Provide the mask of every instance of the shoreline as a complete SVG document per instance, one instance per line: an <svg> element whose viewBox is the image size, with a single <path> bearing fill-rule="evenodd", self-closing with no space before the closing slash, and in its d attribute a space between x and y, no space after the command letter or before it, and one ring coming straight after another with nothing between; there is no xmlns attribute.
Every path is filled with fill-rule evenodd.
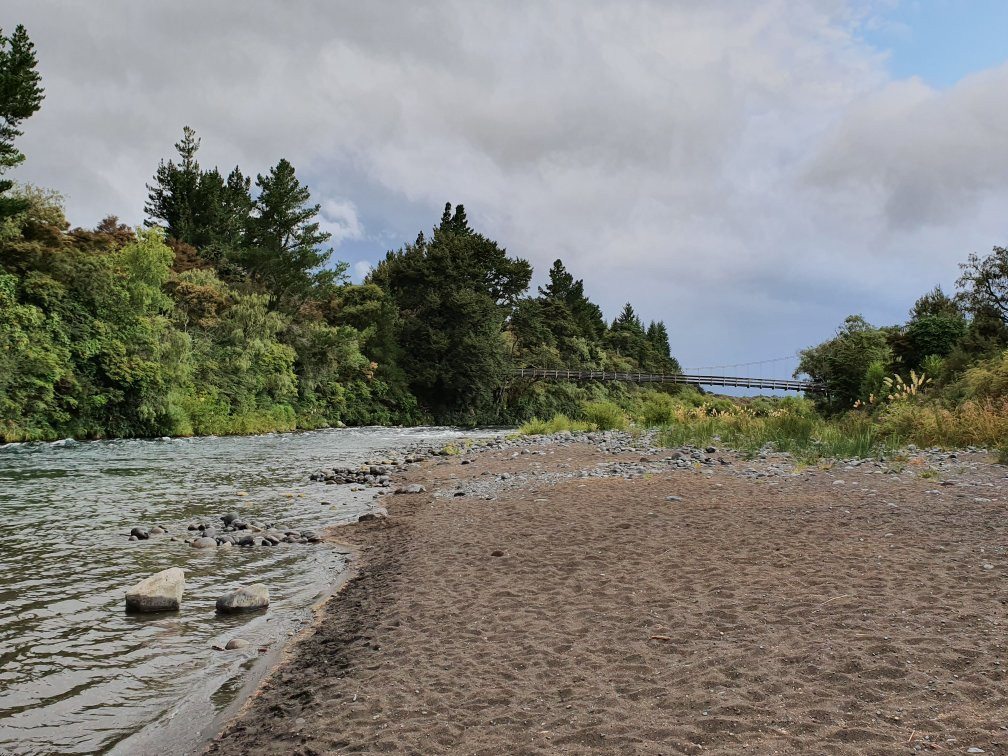
<svg viewBox="0 0 1008 756"><path fill-rule="evenodd" d="M671 508L679 518L696 506L701 513L733 517L756 503L753 494L780 494L813 500L813 510L829 516L857 490L857 506L869 506L870 517L890 515L893 511L879 495L900 500L894 507L911 506L915 499L936 500L953 491L957 499L994 490L994 496L973 496L977 516L988 517L998 498L996 486L1005 482L1005 469L986 463L981 455L923 452L899 472L870 462L796 470L782 454L751 462L725 452L711 456L699 450L634 449L626 444L604 442L620 434L595 434L597 443L585 444L576 438L527 438L512 444L498 442L476 452L427 459L398 483L418 482L428 487L426 493L377 497L389 510L389 519L337 528L341 541L360 549L344 584L322 604L315 617L260 679L232 717L221 716L217 732L204 744L205 752L307 753L331 750L383 747L397 750L491 752L495 749L561 752L621 748L650 753L664 742L672 752L695 752L694 746L717 747L727 752L766 747L801 750L813 743L831 742L843 753L863 752L867 748L902 748L920 732L919 743L939 743L922 718L920 728L906 728L898 738L890 732L893 719L879 729L873 710L862 713L870 722L847 723L839 705L800 727L771 727L762 721L752 722L745 737L725 734L745 729L746 706L757 720L753 701L737 707L743 716L723 714L714 727L705 712L691 712L697 721L655 728L654 711L637 712L641 719L628 729L600 715L605 726L590 725L591 735L555 720L537 742L538 723L515 727L513 711L502 701L484 703L481 712L458 712L465 693L474 694L457 676L486 670L478 657L519 641L522 633L545 643L559 639L550 626L573 621L560 602L542 608L536 622L548 619L547 625L510 623L514 636L502 636L493 644L474 636L461 644L457 635L415 638L406 621L414 612L452 622L437 604L448 605L458 597L435 584L452 580L428 564L433 559L445 559L440 571L458 568L498 582L497 565L524 574L530 561L513 562L517 541L508 548L489 550L496 536L479 525L483 515L497 514L497 509L512 509L516 517L495 522L501 529L516 528L534 541L541 518L564 518L563 506L573 510L568 527L595 527L587 521L620 513L588 508L579 500L578 487L600 486L629 507L646 498L645 508ZM583 542L614 562L629 559L627 547L638 548L634 539L619 543L640 530L634 517L653 516L655 512L628 511L624 522L617 516ZM420 691L429 681L417 679L416 697L431 699L427 709L417 709L393 682L375 679L378 669L410 679L420 667L445 688ZM850 596L839 590L822 592L822 581L812 586L821 591L805 618L825 612L849 610ZM632 655L652 654L656 645L693 642L692 637L679 637L674 629L663 627L650 634ZM736 631L759 626L745 622L727 622L759 607L737 606L712 613L706 622ZM665 580L652 574L636 553L627 580L638 580L651 592L662 593ZM473 579L465 586L467 606L500 603L500 598ZM526 556L561 574L566 565L551 562L549 541L528 549ZM517 575L506 591L520 594L524 602L538 602L537 590ZM1008 696L1001 677L989 675L1000 713ZM513 674L498 666L482 686L514 688L501 682ZM583 681L580 685L562 687L574 702L596 689ZM592 612L628 600L618 592L601 596ZM438 667L436 648L459 653L455 664ZM997 565L979 567L981 577L990 579L1007 567L998 556ZM649 676L639 662L635 671L614 669L628 681ZM620 654L611 646L592 663L604 666ZM411 607L405 582L434 600L416 599ZM456 543L438 531L456 528L467 539ZM970 732L961 726L950 737L968 747L976 744L961 739ZM529 684L510 691L512 700L529 694ZM761 682L779 688L778 675L764 674ZM726 512L712 498L736 498ZM887 668L879 680L901 680L893 668ZM493 631L496 614L477 617ZM550 685L532 684L540 698L551 690ZM504 707L504 717L487 718L487 711ZM884 685L870 693L877 701L886 696ZM772 589L783 575L760 585L764 591ZM708 569L693 573L693 580L709 579ZM819 531L820 538L838 525L832 521ZM526 647L529 660L546 652ZM716 591L709 591L703 601L717 603ZM620 639L600 637L595 642L602 646ZM357 702L373 715L359 717ZM333 668L331 676L319 671L319 665ZM466 623L454 627L455 633L466 633ZM361 687L362 680L370 681L377 690ZM935 470L941 481L922 473ZM678 596L665 596L666 602L677 603ZM392 734L397 719L403 732ZM454 718L466 719L465 725L450 722ZM870 484L876 493L862 496ZM894 721L910 721L905 712ZM412 582L421 576L429 579L422 584ZM694 539L710 535L696 530ZM676 526L663 524L674 535ZM952 747L945 737L940 747ZM673 489L679 492L658 496Z"/></svg>

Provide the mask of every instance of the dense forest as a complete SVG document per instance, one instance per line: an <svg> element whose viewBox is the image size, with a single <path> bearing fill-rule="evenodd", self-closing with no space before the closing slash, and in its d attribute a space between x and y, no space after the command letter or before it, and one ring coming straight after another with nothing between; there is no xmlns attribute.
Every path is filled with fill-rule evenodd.
<svg viewBox="0 0 1008 756"><path fill-rule="evenodd" d="M242 433L351 424L509 423L537 414L576 413L584 399L627 392L625 388L550 386L509 379L513 365L678 372L662 322L645 325L629 303L611 324L560 259L551 266L548 283L530 296L531 266L470 226L463 206L448 204L434 229L386 255L360 286L349 283L345 263L333 261L329 234L320 229L319 207L286 158L253 178L236 166L227 173L198 163L199 136L186 126L172 156L158 164L147 189L145 229L131 229L111 215L93 229L70 228L57 191L0 182L0 440ZM21 26L9 37L0 36L0 173L25 160L14 144L22 122L39 109L44 97L31 41Z"/></svg>

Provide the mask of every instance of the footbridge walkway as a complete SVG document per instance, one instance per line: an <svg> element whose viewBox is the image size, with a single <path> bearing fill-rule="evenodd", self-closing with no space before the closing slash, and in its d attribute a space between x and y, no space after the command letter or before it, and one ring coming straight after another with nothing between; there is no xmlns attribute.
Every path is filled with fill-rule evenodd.
<svg viewBox="0 0 1008 756"><path fill-rule="evenodd" d="M735 387L820 393L825 392L825 386L811 381L788 379L772 379L715 375L659 374L589 370L573 370L530 368L515 368L513 372L514 377L545 380L580 381L615 381L641 383L674 384L705 386Z"/></svg>

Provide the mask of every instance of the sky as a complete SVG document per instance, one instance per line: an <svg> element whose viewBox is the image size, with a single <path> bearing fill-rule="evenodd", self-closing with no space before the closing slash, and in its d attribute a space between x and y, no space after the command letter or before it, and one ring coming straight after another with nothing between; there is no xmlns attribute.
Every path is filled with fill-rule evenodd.
<svg viewBox="0 0 1008 756"><path fill-rule="evenodd" d="M141 224L147 183L188 124L201 136L200 163L256 175L286 156L318 202L338 260L346 260L358 281L378 259L436 225L445 202L464 203L471 225L535 266L534 288L559 257L611 320L629 300L645 322L663 319L683 367L737 365L740 375L787 377L796 361L779 359L831 337L848 314L859 313L878 326L903 322L915 299L936 285L952 292L960 261L1008 241L1008 110L1002 103L1008 87L1008 4L986 0L706 0L559 0L555 2L269 2L4 0L0 25L6 32L22 22L35 44L47 97L17 144L28 157L13 177L62 192L71 224L88 227L111 214L130 224Z"/></svg>

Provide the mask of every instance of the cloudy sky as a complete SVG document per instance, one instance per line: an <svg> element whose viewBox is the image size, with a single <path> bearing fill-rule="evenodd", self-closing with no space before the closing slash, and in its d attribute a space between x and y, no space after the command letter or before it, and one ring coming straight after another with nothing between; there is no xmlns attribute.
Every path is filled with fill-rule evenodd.
<svg viewBox="0 0 1008 756"><path fill-rule="evenodd" d="M18 144L29 157L15 177L63 192L72 224L88 227L111 213L134 225L142 222L146 183L188 124L202 137L201 163L256 174L287 156L319 202L337 254L360 275L386 252L436 224L445 201L464 202L472 224L535 265L538 281L555 258L561 257L611 319L629 298L645 320L663 319L671 331L673 351L687 367L740 363L786 356L829 337L847 314L860 313L876 324L902 322L915 298L938 283L950 291L966 254L1008 242L1008 64L1003 41L1008 5L1000 0L581 0L566 2L272 2L4 0L0 27L24 23L36 45L47 98ZM753 375L789 374L793 361L744 368Z"/></svg>

